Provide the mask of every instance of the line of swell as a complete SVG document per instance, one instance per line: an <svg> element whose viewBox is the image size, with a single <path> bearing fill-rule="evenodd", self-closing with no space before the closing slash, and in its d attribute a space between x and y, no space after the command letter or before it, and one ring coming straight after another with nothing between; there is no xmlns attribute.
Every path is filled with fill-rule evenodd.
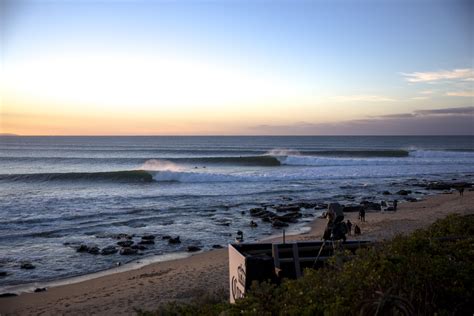
<svg viewBox="0 0 474 316"><path fill-rule="evenodd" d="M327 151L301 151L301 155L319 156L332 157L347 157L359 158L382 157L409 157L409 151L405 150L329 150Z"/></svg>
<svg viewBox="0 0 474 316"><path fill-rule="evenodd" d="M33 181L37 182L54 181L61 181L59 180L68 181L80 180L87 181L94 180L128 182L153 182L153 176L149 173L142 170L131 170L129 171L99 172L91 173L82 172L74 173L47 173L25 174L6 174L0 175L0 180L17 181Z"/></svg>

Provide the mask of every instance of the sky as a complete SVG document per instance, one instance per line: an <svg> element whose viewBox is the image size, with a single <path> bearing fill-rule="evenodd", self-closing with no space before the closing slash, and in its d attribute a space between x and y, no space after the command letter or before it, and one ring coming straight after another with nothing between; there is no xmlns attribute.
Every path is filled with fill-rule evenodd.
<svg viewBox="0 0 474 316"><path fill-rule="evenodd" d="M339 135L474 134L474 2L467 0L421 0L247 1L231 0L209 1L79 0L0 0L0 132L27 135Z"/></svg>

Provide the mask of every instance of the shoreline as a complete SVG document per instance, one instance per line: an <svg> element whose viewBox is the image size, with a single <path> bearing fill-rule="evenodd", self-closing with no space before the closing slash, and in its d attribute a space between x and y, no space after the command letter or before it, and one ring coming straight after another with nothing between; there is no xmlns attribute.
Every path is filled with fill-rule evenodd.
<svg viewBox="0 0 474 316"><path fill-rule="evenodd" d="M227 248L215 250L202 252L183 258L166 261L149 263L133 269L114 271L109 273L71 283L55 281L48 282L62 284L51 287L46 291L38 293L26 293L13 297L0 298L0 314L38 314L44 312L51 314L75 313L80 314L133 314L136 307L148 310L156 309L161 303L169 301L184 301L210 293L228 294L228 269ZM354 224L358 224L362 231L361 239L375 239L380 240L389 239L400 233L404 234L426 226L438 219L452 213L474 214L474 192L466 190L463 198L456 193L431 195L418 202L408 202L399 204L399 209L395 212L366 212L366 223L359 223L356 213L345 213L345 220L350 219ZM315 218L310 224L310 231L286 236L286 241L319 240L326 224L325 220ZM260 241L267 242L281 242L281 236L270 236ZM87 278L89 274L75 278ZM349 235L349 240L358 239ZM146 261L146 257L138 261Z"/></svg>

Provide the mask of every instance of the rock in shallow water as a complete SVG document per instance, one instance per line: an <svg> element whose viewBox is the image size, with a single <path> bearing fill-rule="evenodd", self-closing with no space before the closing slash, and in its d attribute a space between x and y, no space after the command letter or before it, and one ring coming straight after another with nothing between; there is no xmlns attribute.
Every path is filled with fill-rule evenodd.
<svg viewBox="0 0 474 316"><path fill-rule="evenodd" d="M23 269L34 269L36 268L32 263L28 262L22 262L20 268Z"/></svg>
<svg viewBox="0 0 474 316"><path fill-rule="evenodd" d="M122 241L116 242L118 243L116 244L122 247L131 247L129 246L133 245L134 242L131 240L126 240Z"/></svg>
<svg viewBox="0 0 474 316"><path fill-rule="evenodd" d="M36 293L40 292L44 292L48 289L44 288L37 288L33 291Z"/></svg>
<svg viewBox="0 0 474 316"><path fill-rule="evenodd" d="M97 246L93 246L89 248L88 253L93 254L95 255L100 253L100 248Z"/></svg>
<svg viewBox="0 0 474 316"><path fill-rule="evenodd" d="M129 247L125 247L120 250L120 254L123 255L134 255L138 253L138 250L137 249L133 249Z"/></svg>
<svg viewBox="0 0 474 316"><path fill-rule="evenodd" d="M188 246L187 249L188 252L196 252L201 250L201 248L197 246Z"/></svg>
<svg viewBox="0 0 474 316"><path fill-rule="evenodd" d="M177 237L168 239L168 242L171 244L177 244L181 243L180 238L178 235Z"/></svg>
<svg viewBox="0 0 474 316"><path fill-rule="evenodd" d="M89 251L89 247L86 245L85 244L81 244L76 250L78 252L87 252Z"/></svg>
<svg viewBox="0 0 474 316"><path fill-rule="evenodd" d="M114 246L108 246L104 248L103 248L101 252L102 255L109 255L114 254L118 252L118 249Z"/></svg>
<svg viewBox="0 0 474 316"><path fill-rule="evenodd" d="M145 235L141 237L143 241L144 240L155 240L155 236L153 235Z"/></svg>

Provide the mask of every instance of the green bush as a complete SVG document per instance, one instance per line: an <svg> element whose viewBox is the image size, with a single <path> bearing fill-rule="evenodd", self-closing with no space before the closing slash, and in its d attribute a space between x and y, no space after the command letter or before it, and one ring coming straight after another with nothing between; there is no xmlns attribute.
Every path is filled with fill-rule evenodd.
<svg viewBox="0 0 474 316"><path fill-rule="evenodd" d="M348 261L346 253L339 253L330 260L326 267L318 270L305 270L304 277L297 280L286 280L278 287L271 284L254 284L244 299L238 300L236 304L200 302L188 304L167 304L153 315L434 315L472 315L474 311L473 297L474 261L474 216L465 216L452 215L438 221L426 229L417 231L409 236L399 236L390 241L365 249L360 249L352 259Z"/></svg>

